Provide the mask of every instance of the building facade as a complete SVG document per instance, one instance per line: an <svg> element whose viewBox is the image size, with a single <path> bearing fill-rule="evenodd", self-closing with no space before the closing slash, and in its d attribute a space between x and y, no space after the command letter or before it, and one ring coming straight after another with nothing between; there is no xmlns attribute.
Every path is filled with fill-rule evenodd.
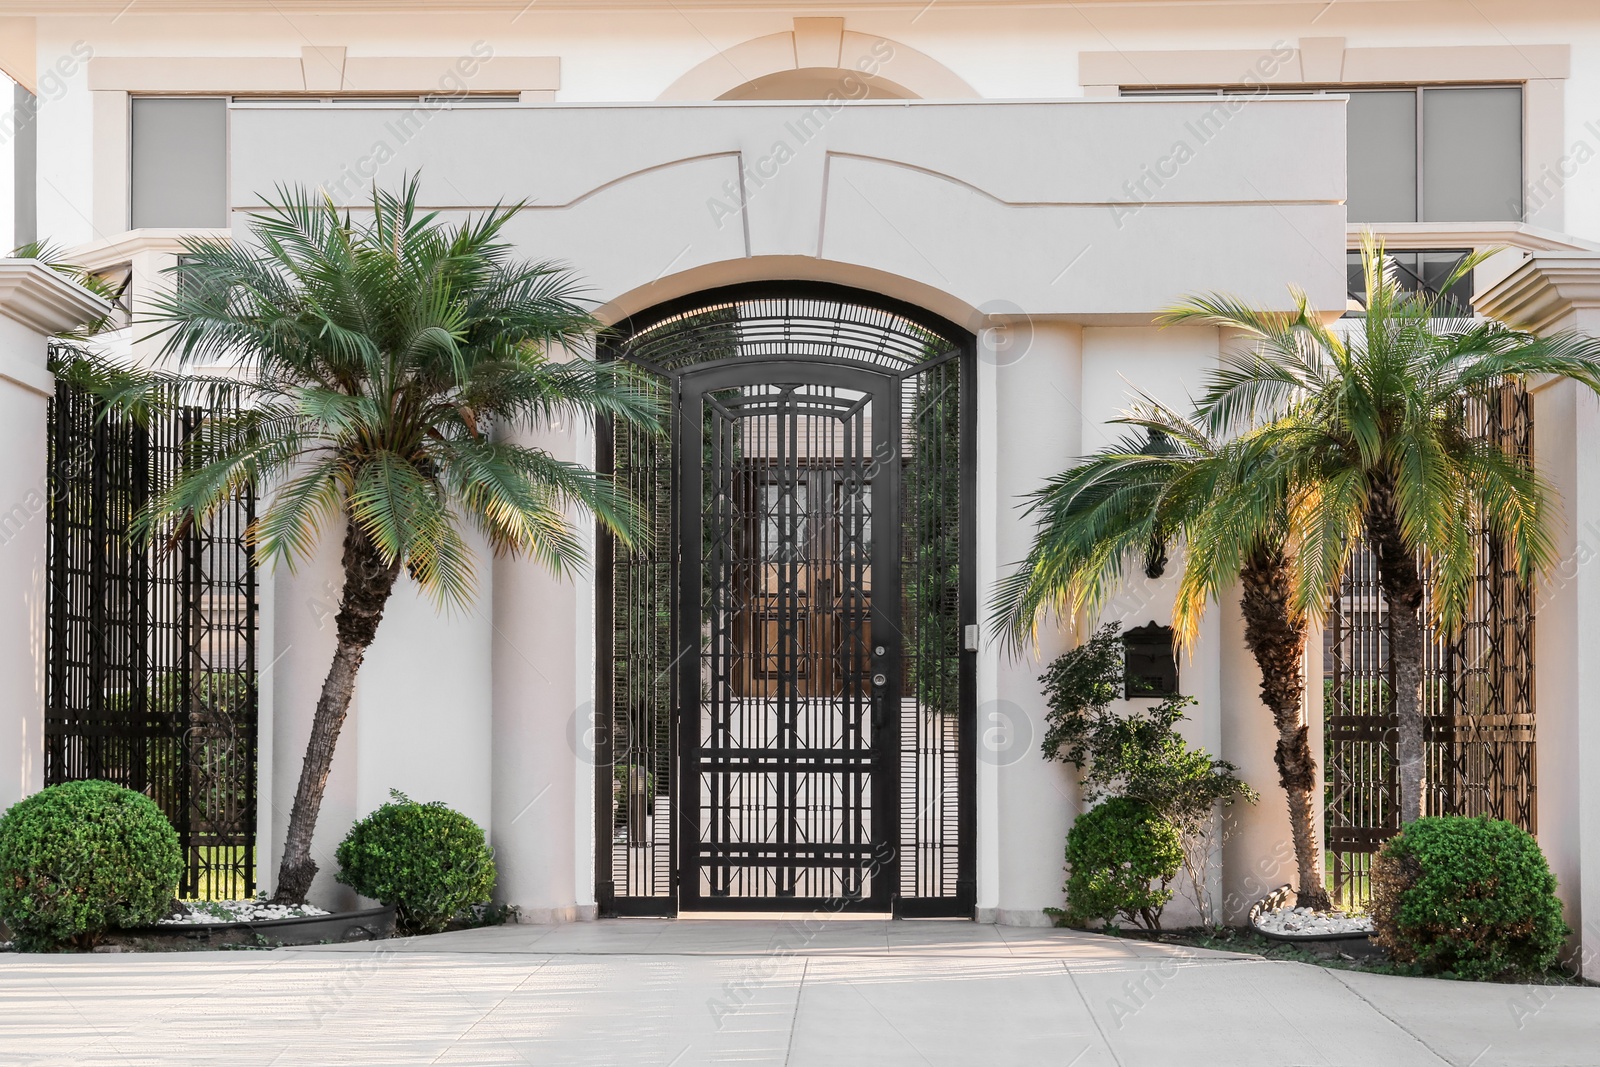
<svg viewBox="0 0 1600 1067"><path fill-rule="evenodd" d="M1162 309L1208 290L1287 310L1293 285L1334 318L1349 307L1349 250L1371 228L1420 285L1468 249L1501 248L1471 280L1478 310L1539 329L1594 325L1600 293L1600 13L1575 0L1459 5L1441 2L1029 4L971 0L878 4L416 3L0 1L0 65L16 82L0 218L15 239L50 238L84 266L127 283L126 311L136 322L190 233L242 233L241 217L279 186L305 185L358 208L370 188L420 173L425 204L451 215L525 199L511 235L530 258L564 261L588 279L616 357L635 359L699 412L672 450L645 457L590 426L555 427L546 447L649 483L678 558L665 571L619 560L603 544L591 574L561 582L525 560L486 563L474 609L450 618L400 589L365 665L319 823L319 901L345 904L331 852L349 824L397 790L456 806L490 830L504 899L535 920L720 908L754 897L777 907L856 894L872 909L1034 923L1061 900L1061 842L1081 802L1068 769L1042 759L1041 665L1088 629L1047 629L1033 654L1011 658L982 626L988 592L1028 546L1020 496L1109 439L1134 390L1182 407L1229 339L1210 329L1156 327ZM1588 566L1599 521L1594 400L1553 384L1531 395L1534 454L1564 495L1563 566L1536 589L1536 825L1584 948L1600 947L1600 678L1583 652L1600 622L1600 577ZM1238 814L1214 873L1218 905L1229 920L1293 874L1266 713L1235 605L1225 597L1179 665L1180 688L1200 701L1185 730L1263 791L1263 803ZM259 596L258 836L262 877L274 870L316 693L332 651L338 568L333 542L303 567L263 575ZM0 804L40 786L42 718L26 700L6 712ZM823 763L751 786L720 760L782 736ZM780 684L853 723L857 748L822 725L769 722L760 709ZM1169 619L1171 574L1127 587L1104 612L1131 627ZM717 418L741 427L722 497L696 483L719 463ZM703 794L675 820L655 808L680 772ZM680 728L687 705L699 705L725 748ZM1308 685L1313 748L1322 753L1322 685ZM155 355L135 324L113 340L139 359ZM946 555L939 575L917 571L912 543ZM691 666L673 662L684 633L704 634ZM661 600L699 610L648 623ZM1321 643L1312 642L1307 677L1324 677ZM708 520L740 546L717 555ZM879 848L897 858L851 881ZM863 730L897 747L862 755ZM766 404L723 409L728 390Z"/></svg>

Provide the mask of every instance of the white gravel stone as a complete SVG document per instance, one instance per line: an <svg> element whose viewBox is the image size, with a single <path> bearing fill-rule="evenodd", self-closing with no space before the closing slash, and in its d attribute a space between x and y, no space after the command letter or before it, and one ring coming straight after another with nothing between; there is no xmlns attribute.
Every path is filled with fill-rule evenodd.
<svg viewBox="0 0 1600 1067"><path fill-rule="evenodd" d="M278 905L259 900L224 900L220 901L185 901L179 902L184 911L184 915L176 915L160 920L158 925L176 926L239 922L255 922L329 915L327 911L311 905Z"/></svg>
<svg viewBox="0 0 1600 1067"><path fill-rule="evenodd" d="M1369 934L1374 930L1369 916L1350 916L1337 912L1319 912L1309 908L1291 907L1265 913L1256 922L1256 928L1268 933L1290 936L1306 936L1336 934Z"/></svg>

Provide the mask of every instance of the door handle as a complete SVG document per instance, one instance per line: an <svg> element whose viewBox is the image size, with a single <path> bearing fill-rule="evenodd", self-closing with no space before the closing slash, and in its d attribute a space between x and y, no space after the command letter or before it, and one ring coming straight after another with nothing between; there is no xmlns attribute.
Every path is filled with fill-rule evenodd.
<svg viewBox="0 0 1600 1067"><path fill-rule="evenodd" d="M873 723L874 729L882 729L885 723L886 716L887 674L882 671L878 671L873 674L871 679L873 687L872 699L873 709Z"/></svg>

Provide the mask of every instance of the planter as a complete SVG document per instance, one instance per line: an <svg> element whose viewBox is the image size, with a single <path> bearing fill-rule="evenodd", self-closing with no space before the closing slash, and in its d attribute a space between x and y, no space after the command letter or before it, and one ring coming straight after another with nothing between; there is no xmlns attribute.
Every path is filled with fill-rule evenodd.
<svg viewBox="0 0 1600 1067"><path fill-rule="evenodd" d="M249 922L186 923L121 931L122 936L140 939L165 939L180 938L218 945L238 944L253 945L264 942L276 946L306 945L383 939L393 936L395 927L395 907L382 906L377 908L323 915Z"/></svg>
<svg viewBox="0 0 1600 1067"><path fill-rule="evenodd" d="M1262 916L1288 906L1295 896L1293 888L1285 884L1253 905L1249 913L1250 927L1254 932L1271 941L1285 943L1322 945L1356 957L1382 953L1371 941L1369 932L1290 933L1265 929L1259 924Z"/></svg>

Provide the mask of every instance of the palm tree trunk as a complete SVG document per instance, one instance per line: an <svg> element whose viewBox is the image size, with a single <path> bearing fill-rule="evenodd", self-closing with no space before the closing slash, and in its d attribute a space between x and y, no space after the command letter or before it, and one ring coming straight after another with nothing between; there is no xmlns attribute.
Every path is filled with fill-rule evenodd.
<svg viewBox="0 0 1600 1067"><path fill-rule="evenodd" d="M1303 719L1303 659L1306 637L1306 621L1289 610L1289 571L1281 551L1262 552L1251 555L1241 570L1242 587L1241 608L1246 627L1246 641L1261 671L1261 694L1273 717L1278 734L1274 757L1286 798L1297 867L1297 906L1325 910L1332 907L1325 885L1315 827L1316 762L1309 743L1308 728Z"/></svg>
<svg viewBox="0 0 1600 1067"><path fill-rule="evenodd" d="M1425 751L1423 705L1423 669L1425 638L1422 615L1424 586L1414 553L1405 546L1396 514L1392 487L1382 482L1373 485L1366 520L1368 540L1378 562L1380 584L1385 600L1389 634L1389 660L1392 670L1397 728L1398 781L1401 825L1409 824L1422 816L1425 781Z"/></svg>
<svg viewBox="0 0 1600 1067"><path fill-rule="evenodd" d="M357 673L371 643L399 573L400 562L386 563L364 535L352 525L346 529L343 552L344 584L336 624L337 646L316 707L310 736L290 816L274 899L277 903L303 903L319 868L311 855L312 840L337 741L348 712Z"/></svg>

